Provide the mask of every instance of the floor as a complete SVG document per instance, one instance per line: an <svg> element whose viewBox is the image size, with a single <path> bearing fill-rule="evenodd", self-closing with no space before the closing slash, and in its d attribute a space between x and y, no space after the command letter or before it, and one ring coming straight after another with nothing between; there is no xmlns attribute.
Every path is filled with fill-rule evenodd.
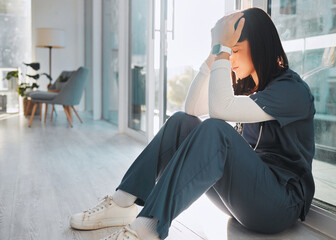
<svg viewBox="0 0 336 240"><path fill-rule="evenodd" d="M324 201L336 206L336 166L330 163L325 162L316 160L317 161L313 161L313 167L312 165L315 183L315 187L316 189L315 194L315 198L319 199L323 199Z"/></svg>
<svg viewBox="0 0 336 240"><path fill-rule="evenodd" d="M42 123L37 116L34 120L31 128L27 128L28 120L21 115L9 115L0 119L0 240L7 240L54 240L66 240L70 239L97 240L117 229L110 228L94 231L77 231L70 228L68 222L71 214L84 210L95 205L101 197L112 192L131 163L144 147L144 145L124 135L118 133L116 127L104 121L93 121L89 114L81 113L84 123L80 124L78 120L74 118L74 127L70 128L67 124L63 112L59 111L58 115L53 122ZM169 235L168 240L191 240L206 239L210 240L269 239L289 239L294 240L303 239L307 240L314 239L323 240L328 238L312 230L299 222L285 232L275 235L266 235L258 234L248 231L242 227L237 222L218 210L212 204L206 197L203 196L173 222Z"/></svg>

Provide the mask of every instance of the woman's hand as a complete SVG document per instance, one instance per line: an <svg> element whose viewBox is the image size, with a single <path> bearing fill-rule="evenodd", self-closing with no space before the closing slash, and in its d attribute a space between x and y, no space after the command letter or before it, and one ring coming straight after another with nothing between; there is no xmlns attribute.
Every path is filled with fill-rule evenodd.
<svg viewBox="0 0 336 240"><path fill-rule="evenodd" d="M222 44L223 45L231 48L237 43L239 39L244 25L245 19L240 17L242 17L244 14L240 12L236 13L234 13L219 19L214 27L211 31L212 40L212 44L211 47L218 44ZM239 18L240 18L236 31L234 28L235 23L237 22Z"/></svg>

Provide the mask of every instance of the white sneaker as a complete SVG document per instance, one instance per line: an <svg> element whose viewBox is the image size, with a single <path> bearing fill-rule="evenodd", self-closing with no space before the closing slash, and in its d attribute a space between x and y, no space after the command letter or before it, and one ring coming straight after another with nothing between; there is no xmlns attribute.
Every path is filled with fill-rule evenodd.
<svg viewBox="0 0 336 240"><path fill-rule="evenodd" d="M135 231L130 228L129 226L126 226L121 229L104 238L100 239L101 240L140 240L140 239ZM156 239L150 239L153 240L161 240L158 238L154 238ZM147 238L146 240L148 240Z"/></svg>
<svg viewBox="0 0 336 240"><path fill-rule="evenodd" d="M83 230L93 230L107 227L122 226L129 224L134 221L138 213L137 206L134 204L129 207L124 208L117 205L110 196L105 196L97 206L84 212L75 214L71 217L70 222L70 226L73 228Z"/></svg>
<svg viewBox="0 0 336 240"><path fill-rule="evenodd" d="M137 233L128 226L126 226L119 230L104 238L100 239L101 240L135 240L139 240Z"/></svg>

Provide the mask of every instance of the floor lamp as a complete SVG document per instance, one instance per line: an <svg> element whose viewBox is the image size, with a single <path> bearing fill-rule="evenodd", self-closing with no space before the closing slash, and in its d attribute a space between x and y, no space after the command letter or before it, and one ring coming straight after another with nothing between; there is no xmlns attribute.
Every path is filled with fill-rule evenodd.
<svg viewBox="0 0 336 240"><path fill-rule="evenodd" d="M37 28L36 42L36 46L42 48L49 48L49 74L51 78L52 76L52 71L51 73L52 65L52 48L64 48L65 46L65 33L64 31L60 29L50 28ZM53 104L52 113L54 110L56 114L56 111L54 105ZM46 106L46 113L47 111L47 104Z"/></svg>
<svg viewBox="0 0 336 240"><path fill-rule="evenodd" d="M64 48L65 46L65 33L64 31L60 29L48 28L37 28L36 42L36 46L42 48L49 48L49 74L51 77L52 61L52 48Z"/></svg>

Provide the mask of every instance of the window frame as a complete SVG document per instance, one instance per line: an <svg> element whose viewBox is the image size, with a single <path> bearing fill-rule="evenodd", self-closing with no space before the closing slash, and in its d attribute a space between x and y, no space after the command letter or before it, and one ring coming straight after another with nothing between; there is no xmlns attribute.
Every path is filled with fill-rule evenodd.
<svg viewBox="0 0 336 240"><path fill-rule="evenodd" d="M304 222L300 223L311 228L318 232L319 232L333 239L336 235L336 214L332 212L320 207L313 203L311 204L310 210ZM268 12L269 13L271 8L272 0L252 0L252 7L259 7ZM288 40L291 41L293 40Z"/></svg>

